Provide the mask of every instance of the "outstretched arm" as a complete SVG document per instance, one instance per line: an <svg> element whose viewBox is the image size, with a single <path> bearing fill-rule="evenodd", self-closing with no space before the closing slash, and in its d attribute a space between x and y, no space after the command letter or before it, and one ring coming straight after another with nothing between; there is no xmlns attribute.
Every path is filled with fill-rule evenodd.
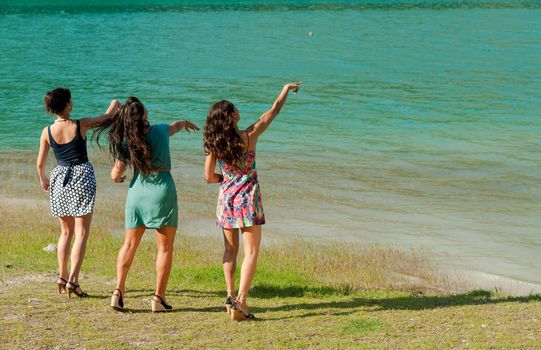
<svg viewBox="0 0 541 350"><path fill-rule="evenodd" d="M126 177L124 174L125 170L126 170L126 166L125 162L118 160L116 160L114 165L111 171L111 176L112 180L116 183L121 183L125 181Z"/></svg>
<svg viewBox="0 0 541 350"><path fill-rule="evenodd" d="M271 108L262 115L259 120L247 128L248 135L253 138L256 138L262 134L269 126L280 112L287 99L289 91L292 90L296 94L302 82L296 83L290 83L285 85Z"/></svg>
<svg viewBox="0 0 541 350"><path fill-rule="evenodd" d="M47 156L50 147L48 139L47 128L44 128L41 135L40 140L40 147L36 163L38 173L40 180L40 184L43 190L47 192L49 191L50 187L49 179L47 177L45 173L45 168Z"/></svg>
<svg viewBox="0 0 541 350"><path fill-rule="evenodd" d="M170 124L169 129L169 135L172 136L178 132L183 129L189 132L192 131L201 130L196 125L186 120L179 120Z"/></svg>
<svg viewBox="0 0 541 350"><path fill-rule="evenodd" d="M93 128L102 122L112 117L118 109L122 106L118 100L115 99L110 102L110 104L105 113L96 117L86 118L80 118L81 133L84 135L88 130Z"/></svg>
<svg viewBox="0 0 541 350"><path fill-rule="evenodd" d="M205 179L207 183L221 183L223 180L223 175L215 173L216 159L213 154L209 153L206 157L205 161L204 174Z"/></svg>

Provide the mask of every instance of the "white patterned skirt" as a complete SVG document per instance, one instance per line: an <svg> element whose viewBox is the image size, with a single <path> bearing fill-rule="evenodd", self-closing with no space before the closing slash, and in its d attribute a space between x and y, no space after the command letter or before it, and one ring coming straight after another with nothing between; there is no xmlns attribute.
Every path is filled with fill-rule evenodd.
<svg viewBox="0 0 541 350"><path fill-rule="evenodd" d="M71 166L58 165L51 171L50 186L50 196L51 208L53 216L57 217L74 216L72 217L83 216L92 212L94 207L96 192L96 180L92 164L89 162Z"/></svg>

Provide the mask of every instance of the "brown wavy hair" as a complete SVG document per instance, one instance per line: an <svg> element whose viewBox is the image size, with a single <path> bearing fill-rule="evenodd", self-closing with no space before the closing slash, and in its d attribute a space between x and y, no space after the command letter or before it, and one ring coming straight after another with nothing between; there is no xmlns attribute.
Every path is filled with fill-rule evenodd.
<svg viewBox="0 0 541 350"><path fill-rule="evenodd" d="M127 163L137 170L143 172L148 171L153 169L151 157L151 150L149 145L145 138L144 129L150 125L144 118L145 112L144 106L137 97L129 97L126 101L113 117L100 123L94 130L91 138L96 140L99 147L99 139L103 132L108 131L109 153L115 158Z"/></svg>
<svg viewBox="0 0 541 350"><path fill-rule="evenodd" d="M243 158L245 151L244 146L245 142L238 133L234 120L234 116L238 111L232 102L223 100L216 103L210 108L208 112L203 134L204 140L204 150L206 154L212 153L216 158L221 160L227 164L234 164Z"/></svg>

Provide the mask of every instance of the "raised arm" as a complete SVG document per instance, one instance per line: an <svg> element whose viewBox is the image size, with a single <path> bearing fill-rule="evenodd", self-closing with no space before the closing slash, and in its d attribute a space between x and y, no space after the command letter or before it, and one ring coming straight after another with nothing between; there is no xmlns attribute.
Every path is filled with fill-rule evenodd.
<svg viewBox="0 0 541 350"><path fill-rule="evenodd" d="M192 131L201 130L196 125L186 120L178 120L170 124L169 129L169 135L172 136L179 132L179 131L183 129L187 131L188 132Z"/></svg>
<svg viewBox="0 0 541 350"><path fill-rule="evenodd" d="M116 160L114 165L111 171L111 176L112 180L116 183L121 183L125 181L126 177L124 173L126 169L126 163L122 161L118 160Z"/></svg>
<svg viewBox="0 0 541 350"><path fill-rule="evenodd" d="M215 173L216 161L216 159L212 153L210 153L206 156L205 160L204 175L205 179L208 184L213 183L221 183L223 180L223 175Z"/></svg>
<svg viewBox="0 0 541 350"><path fill-rule="evenodd" d="M280 112L287 99L289 91L292 90L296 94L298 91L299 87L302 82L296 83L290 83L285 85L271 108L262 115L259 120L246 129L250 138L256 138L262 134L269 126Z"/></svg>
<svg viewBox="0 0 541 350"><path fill-rule="evenodd" d="M47 192L49 191L50 187L49 179L47 177L45 173L45 168L47 156L50 146L48 138L47 128L44 128L41 135L40 140L40 146L38 155L36 163L38 173L40 180L40 184L43 190Z"/></svg>
<svg viewBox="0 0 541 350"><path fill-rule="evenodd" d="M84 135L88 130L93 128L102 122L112 117L118 109L122 106L119 101L115 99L111 101L111 102L105 113L96 117L86 118L80 118L81 133Z"/></svg>

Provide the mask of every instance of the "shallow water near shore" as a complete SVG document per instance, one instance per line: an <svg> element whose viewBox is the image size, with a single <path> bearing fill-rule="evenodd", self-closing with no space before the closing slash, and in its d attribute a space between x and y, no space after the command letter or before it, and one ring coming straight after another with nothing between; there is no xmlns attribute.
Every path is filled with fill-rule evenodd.
<svg viewBox="0 0 541 350"><path fill-rule="evenodd" d="M428 248L434 252L436 263L449 269L476 271L541 284L541 185L541 120L538 109L541 104L541 7L538 2L503 1L495 3L442 1L436 2L327 2L317 5L306 2L227 2L222 5L185 1L138 1L128 8L118 2L71 3L59 1L48 7L29 1L24 7L7 1L0 2L0 21L2 28L0 70L2 198L17 197L5 184L18 178L12 155L17 154L31 169L41 129L50 120L44 113L41 103L44 92L58 85L71 88L75 105L74 118L101 113L110 99L136 95L147 104L153 124L185 117L202 126L209 104L225 97L238 104L245 127L269 107L284 82L305 81L300 94L290 98L283 112L258 144L257 162L267 220L265 231L274 238L301 237L322 242L337 241ZM184 228L195 234L219 233L213 225L216 188L202 183L202 133L180 135L172 140L174 167ZM111 184L102 183L100 197L110 193ZM98 152L92 148L90 157L96 160ZM107 172L105 161L97 171Z"/></svg>

